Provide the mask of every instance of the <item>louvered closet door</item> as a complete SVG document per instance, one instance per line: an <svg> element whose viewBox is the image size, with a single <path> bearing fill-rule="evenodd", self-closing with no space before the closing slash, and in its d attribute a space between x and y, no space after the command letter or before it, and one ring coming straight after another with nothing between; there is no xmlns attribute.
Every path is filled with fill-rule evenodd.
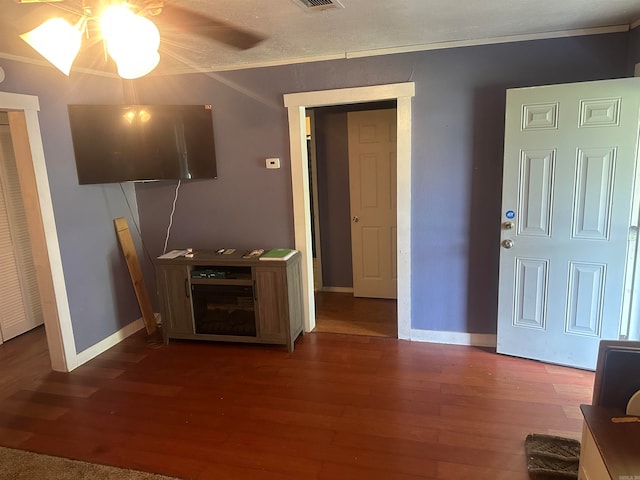
<svg viewBox="0 0 640 480"><path fill-rule="evenodd" d="M29 330L43 323L43 318L35 270L32 255L16 165L8 125L0 125L0 335L1 339L5 341Z"/></svg>

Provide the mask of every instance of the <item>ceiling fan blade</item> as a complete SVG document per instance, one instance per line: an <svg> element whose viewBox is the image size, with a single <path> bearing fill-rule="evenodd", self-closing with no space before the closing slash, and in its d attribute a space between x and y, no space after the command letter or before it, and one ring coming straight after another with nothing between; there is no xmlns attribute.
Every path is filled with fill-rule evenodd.
<svg viewBox="0 0 640 480"><path fill-rule="evenodd" d="M153 20L161 31L173 30L174 32L193 34L220 42L238 49L245 50L255 46L265 39L265 37L256 33L240 28L230 24L173 4L165 4L162 9L162 13L153 17Z"/></svg>
<svg viewBox="0 0 640 480"><path fill-rule="evenodd" d="M55 3L45 2L41 3L35 2L27 4L17 4L17 8L11 5L12 10L2 14L7 13L6 20L11 23L16 25L16 29L34 27L46 20L50 18L61 17L66 19L73 23L80 19L82 12L81 6L75 2Z"/></svg>

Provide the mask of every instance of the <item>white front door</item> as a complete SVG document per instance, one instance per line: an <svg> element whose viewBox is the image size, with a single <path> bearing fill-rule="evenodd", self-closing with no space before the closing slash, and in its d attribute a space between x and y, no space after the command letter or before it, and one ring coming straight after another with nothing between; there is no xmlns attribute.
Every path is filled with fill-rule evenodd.
<svg viewBox="0 0 640 480"><path fill-rule="evenodd" d="M637 218L632 218L638 135L638 118L640 102L640 79L622 79L507 90L500 258L497 352L588 369L595 369L599 339L617 339L628 318L622 318L626 299L624 294L628 259L635 250L635 235L628 235L637 224Z"/></svg>
<svg viewBox="0 0 640 480"><path fill-rule="evenodd" d="M396 110L392 109L348 113L349 173L353 279L354 296L376 298L397 298L397 271L396 252L397 248L396 203Z"/></svg>

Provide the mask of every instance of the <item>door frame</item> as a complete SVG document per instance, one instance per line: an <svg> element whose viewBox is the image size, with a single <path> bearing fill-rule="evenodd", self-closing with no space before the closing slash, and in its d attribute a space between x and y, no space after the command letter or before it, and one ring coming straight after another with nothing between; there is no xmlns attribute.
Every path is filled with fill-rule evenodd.
<svg viewBox="0 0 640 480"><path fill-rule="evenodd" d="M49 353L53 370L66 372L76 367L78 363L59 245L38 117L39 105L38 97L29 95L0 92L0 110L8 110L10 128L25 206L34 258L38 272L38 285L43 307L43 314Z"/></svg>
<svg viewBox="0 0 640 480"><path fill-rule="evenodd" d="M309 119L308 131L310 139L308 151L310 167L311 167L311 189L310 193L312 201L314 236L313 240L315 243L315 259L313 267L314 290L324 291L324 281L322 263L322 253L320 231L320 219L318 185L317 153L316 146L315 111L309 110L305 112L306 119Z"/></svg>
<svg viewBox="0 0 640 480"><path fill-rule="evenodd" d="M415 93L415 86L414 82L392 84L284 94L284 104L288 111L292 190L293 196L294 231L295 248L302 252L302 275L303 307L305 331L311 331L315 326L315 314L313 272L313 260L311 252L310 203L309 181L307 157L305 108L393 100L397 102L397 226L398 302L398 339L410 339L411 333L411 138L411 103Z"/></svg>
<svg viewBox="0 0 640 480"><path fill-rule="evenodd" d="M307 125L307 135L311 137L311 142L307 142L311 180L311 189L309 192L313 213L313 230L312 241L315 241L315 258L313 264L313 285L315 291L339 293L354 293L353 285L350 287L340 287L326 286L324 283L324 277L322 269L322 252L320 214L320 206L318 188L318 160L316 150L315 117L315 111L309 108L305 110L305 115L309 121ZM379 109L373 108L359 111L368 112ZM394 112L397 110L395 106L393 108Z"/></svg>

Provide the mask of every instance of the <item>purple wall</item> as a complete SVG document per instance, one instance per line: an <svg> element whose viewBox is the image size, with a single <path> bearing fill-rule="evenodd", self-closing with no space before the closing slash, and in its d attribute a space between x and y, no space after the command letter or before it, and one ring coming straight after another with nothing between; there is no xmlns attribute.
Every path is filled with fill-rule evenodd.
<svg viewBox="0 0 640 480"><path fill-rule="evenodd" d="M493 333L496 328L497 272L504 99L504 88L625 76L629 65L628 34L623 33L455 49L245 70L215 74L196 74L142 79L135 83L74 73L68 79L51 68L0 60L7 76L0 90L39 96L41 108L39 116L77 350L82 351L141 316L112 226L113 217L126 216L136 243L135 219L138 208L144 240L151 256L161 253L176 185L170 182L136 185L123 185L77 185L66 107L69 103L122 103L136 99L142 103L213 103L219 179L183 184L176 207L169 248L231 246L242 248L293 246L292 202L287 117L282 95L288 93L410 81L416 82L416 95L413 101L413 253L413 329ZM281 157L281 170L266 170L263 159ZM148 277L150 294L156 291Z"/></svg>
<svg viewBox="0 0 640 480"><path fill-rule="evenodd" d="M144 102L213 103L220 178L214 181L183 185L176 211L170 248L233 246L244 248L293 245L291 193L287 118L281 95L288 93L410 81L416 82L416 95L413 101L413 195L412 322L413 329L490 333L496 332L498 251L505 88L621 77L627 74L627 33L464 48L246 70L207 75L198 74L175 77L148 78L138 83L138 94ZM174 190L174 185L146 185L136 187L144 237L154 254L160 252ZM282 170L265 170L264 157L277 156L283 160Z"/></svg>
<svg viewBox="0 0 640 480"><path fill-rule="evenodd" d="M318 184L318 201L323 282L324 287L352 287L351 235L348 148L347 116L345 112L328 109L315 109L315 120Z"/></svg>
<svg viewBox="0 0 640 480"><path fill-rule="evenodd" d="M230 247L249 249L293 246L293 236L290 167L288 160L288 133L286 112L280 95L263 90L262 82L274 84L278 81L268 75L256 79L257 85L252 85L250 72L242 72L237 80L233 75L187 75L175 77L148 78L138 82L137 94L141 103L212 104L218 173L218 179L183 184L179 193L168 249L191 247L198 248ZM142 183L136 187L138 201L143 203L141 219L144 238L149 249L154 255L162 252L176 186L175 182ZM269 157L281 157L282 168L278 170L266 170L265 159Z"/></svg>
<svg viewBox="0 0 640 480"><path fill-rule="evenodd" d="M629 76L634 76L634 67L636 63L640 63L640 27L637 27L630 31L629 36L629 50L628 61L629 65L628 72Z"/></svg>
<svg viewBox="0 0 640 480"><path fill-rule="evenodd" d="M54 69L4 60L0 60L0 65L5 70L6 78L0 86L1 91L38 96L40 105L39 120L54 212L77 352L83 351L141 316L126 266L115 235L113 219L122 216L127 217L135 241L140 245L140 238L136 236L133 221L137 216L136 198L132 186L108 185L78 186L67 112L67 103L121 103L123 99L123 85L121 80L74 73L68 78Z"/></svg>

